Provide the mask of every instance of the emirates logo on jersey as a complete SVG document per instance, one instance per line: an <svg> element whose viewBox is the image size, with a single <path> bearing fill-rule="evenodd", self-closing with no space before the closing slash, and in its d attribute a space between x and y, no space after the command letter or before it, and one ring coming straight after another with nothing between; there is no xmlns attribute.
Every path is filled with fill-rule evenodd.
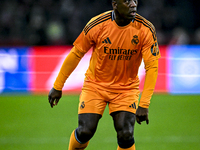
<svg viewBox="0 0 200 150"><path fill-rule="evenodd" d="M131 39L131 43L134 45L137 45L139 42L138 36L136 35L134 35L132 41Z"/></svg>

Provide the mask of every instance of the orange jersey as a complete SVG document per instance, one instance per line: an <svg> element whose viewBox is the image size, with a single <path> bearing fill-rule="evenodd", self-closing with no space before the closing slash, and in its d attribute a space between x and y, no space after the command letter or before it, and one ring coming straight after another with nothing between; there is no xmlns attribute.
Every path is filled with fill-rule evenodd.
<svg viewBox="0 0 200 150"><path fill-rule="evenodd" d="M91 58L89 67L86 73L85 81L84 85L90 83L98 86L102 88L113 90L129 90L134 89L139 87L138 69L141 63L142 59L146 62L157 60L160 56L156 35L155 27L148 21L144 18L137 14L135 18L131 23L126 26L122 27L118 26L114 20L114 11L108 11L97 16L91 19L87 24L77 39L75 40L74 45L81 53L85 53L93 47L93 50Z"/></svg>

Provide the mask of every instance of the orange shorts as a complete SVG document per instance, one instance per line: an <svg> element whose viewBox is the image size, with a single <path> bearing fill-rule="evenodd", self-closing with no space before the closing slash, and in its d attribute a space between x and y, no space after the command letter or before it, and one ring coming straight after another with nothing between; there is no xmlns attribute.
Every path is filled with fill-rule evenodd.
<svg viewBox="0 0 200 150"><path fill-rule="evenodd" d="M109 110L109 114L113 113L111 112L122 111L126 111L131 112L135 114L138 105L139 93L140 95L139 89L137 89L120 93L105 91L100 90L100 89L88 87L84 87L82 90L82 92L79 99L79 103L78 114L87 113L94 113L98 114L103 115L104 110L108 103Z"/></svg>

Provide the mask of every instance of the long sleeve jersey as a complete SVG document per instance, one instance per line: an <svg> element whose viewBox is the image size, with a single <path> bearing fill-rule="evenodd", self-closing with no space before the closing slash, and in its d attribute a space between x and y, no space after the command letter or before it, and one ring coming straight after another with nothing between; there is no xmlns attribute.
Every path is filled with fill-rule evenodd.
<svg viewBox="0 0 200 150"><path fill-rule="evenodd" d="M89 67L85 74L85 79L84 86L87 86L89 84L93 86L98 86L99 89L105 90L109 90L115 92L123 92L137 88L139 88L138 70L142 60L142 58L145 64L146 74L144 90L140 102L140 106L148 108L151 96L153 93L154 88L157 77L158 63L158 59L160 58L160 54L157 41L156 32L154 26L147 20L138 14L136 16L134 20L129 24L125 26L121 27L117 25L114 19L114 11L108 11L97 16L91 19L87 24L83 30L74 43L74 47L68 57L66 59L69 61L64 62L60 72L54 84L54 88L61 90L67 77L69 76L80 60L92 47L93 49L92 55L91 57Z"/></svg>

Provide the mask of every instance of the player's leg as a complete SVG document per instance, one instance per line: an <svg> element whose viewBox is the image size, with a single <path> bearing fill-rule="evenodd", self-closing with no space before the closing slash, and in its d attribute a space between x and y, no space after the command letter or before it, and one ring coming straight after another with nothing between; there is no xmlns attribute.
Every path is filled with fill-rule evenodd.
<svg viewBox="0 0 200 150"><path fill-rule="evenodd" d="M79 149L80 150L84 150L87 146L89 142L90 138L91 139L95 132L100 118L101 118L101 116L100 114L96 114L87 113L83 114L79 114L78 119L78 128L73 131L70 138L70 141L68 150L75 150Z"/></svg>
<svg viewBox="0 0 200 150"><path fill-rule="evenodd" d="M94 134L96 130L99 120L101 117L103 113L107 103L104 100L101 94L103 93L97 89L96 90L94 86L90 86L86 85L88 86L83 86L81 94L79 100L78 115L79 113L78 120L78 127L75 131L74 130L70 139L69 148L69 150L73 150L77 149L82 150L86 148L90 140Z"/></svg>
<svg viewBox="0 0 200 150"><path fill-rule="evenodd" d="M136 89L123 93L119 93L113 100L112 98L110 102L109 100L109 112L112 117L113 117L114 125L115 129L117 133L118 146L118 150L124 150L122 149L129 150L135 150L134 134L134 130L135 120L136 119L135 114L136 112L139 95L140 93L139 88L136 88Z"/></svg>
<svg viewBox="0 0 200 150"><path fill-rule="evenodd" d="M134 130L135 118L136 118L134 113L123 111L119 111L111 113L112 118L113 116L114 126L117 133L118 147L118 149L116 150L135 150L135 143L133 133L134 135Z"/></svg>
<svg viewBox="0 0 200 150"><path fill-rule="evenodd" d="M76 128L77 133L77 137L80 141L84 143L85 142L89 141L91 139L95 132L100 118L101 118L101 115L99 114L92 114L89 113L85 114L79 114L79 125L77 129Z"/></svg>

